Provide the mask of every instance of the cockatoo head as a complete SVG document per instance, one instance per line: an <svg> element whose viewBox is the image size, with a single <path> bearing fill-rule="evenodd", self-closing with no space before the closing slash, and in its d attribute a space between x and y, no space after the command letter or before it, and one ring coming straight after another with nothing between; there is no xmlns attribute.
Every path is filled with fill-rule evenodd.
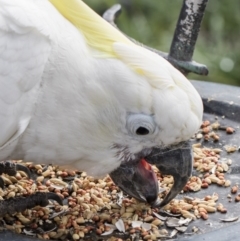
<svg viewBox="0 0 240 241"><path fill-rule="evenodd" d="M173 188L161 205L167 204L184 186L191 172L191 164L192 160L191 149L186 142L197 130L201 123L203 110L201 98L189 81L169 63L161 57L135 44L90 9L81 0L50 0L60 13L74 25L85 38L88 52L92 56L87 59L92 71L81 70L86 73L86 82L81 94L86 101L86 107L80 120L83 136L86 140L84 155L89 162L81 163L81 168L94 175L110 173L114 181L124 190L131 195L141 200L148 201L154 205L158 204L157 195L158 187L156 178L148 162L155 165L165 174L170 174L174 176L175 182ZM101 161L100 165L96 167L97 160Z"/></svg>
<svg viewBox="0 0 240 241"><path fill-rule="evenodd" d="M166 61L155 54L136 47L136 49L121 45L117 45L119 54L129 56L134 56L140 62L141 60L146 63L141 66L141 71L137 72L133 66L126 68L125 61L117 60L107 64L103 59L102 68L97 69L105 70L104 66L108 66L109 70L104 74L99 72L98 76L104 76L106 82L98 88L98 93L92 92L95 96L102 95L96 100L102 99L94 113L98 113L94 119L96 127L94 133L103 138L97 142L106 145L104 148L100 145L98 153L107 149L112 159L110 167L116 164L116 168L121 162L121 167L116 171L110 174L115 183L132 196L142 200L150 202L153 205L158 205L159 201L157 200L158 188L157 182L151 167L143 161L146 161L157 166L163 174L174 175L175 183L169 195L161 205L165 204L175 196L185 185L191 172L192 164L191 147L186 141L197 131L201 123L202 115L202 102L199 95L188 80L177 70ZM157 68L159 63L161 67Z"/></svg>

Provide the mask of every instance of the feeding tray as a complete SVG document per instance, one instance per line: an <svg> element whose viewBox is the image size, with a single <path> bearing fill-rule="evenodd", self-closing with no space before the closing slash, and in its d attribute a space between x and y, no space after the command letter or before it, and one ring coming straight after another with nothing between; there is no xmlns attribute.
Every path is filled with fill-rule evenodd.
<svg viewBox="0 0 240 241"><path fill-rule="evenodd" d="M234 127L236 131L233 135L229 135L224 132L220 132L221 137L219 142L212 142L214 141L207 142L203 141L201 145L208 147L224 149L224 145L235 145L239 149L233 153L229 154L224 150L221 154L221 158L230 158L233 162L229 171L225 174L225 178L231 181L232 185L236 184L240 184L240 137L239 133L240 129L240 88L226 85L194 81L192 82L201 95L204 105L204 120L208 120L211 122L216 122L216 116L222 125ZM208 188L200 191L201 196L207 195L211 195L215 192L219 194L219 202L223 204L227 209L227 214L216 213L209 215L209 219L205 221L199 219L193 222L189 226L189 231L194 226L199 228L199 235L195 234L190 236L188 235L181 235L185 238L179 237L179 240L183 241L188 240L201 241L199 240L209 241L214 239L220 241L230 240L235 241L239 240L239 235L240 225L239 220L235 222L223 222L219 220L236 217L240 217L240 204L234 201L234 194L232 202L229 202L227 195L231 193L229 188L219 187L216 185L212 185ZM191 196L198 196L198 193L192 193Z"/></svg>
<svg viewBox="0 0 240 241"><path fill-rule="evenodd" d="M192 81L193 84L199 92L202 97L204 105L204 120L208 120L211 122L216 122L216 117L221 125L235 127L236 132L230 136L223 131L219 132L220 138L219 142L201 140L202 145L207 147L224 149L223 146L228 145L234 145L238 147L240 146L240 137L239 133L240 121L240 88L226 85L211 83L196 81ZM227 209L227 213L224 214L217 212L210 214L208 220L197 219L189 224L187 230L183 234L178 233L174 238L181 241L190 240L198 241L203 240L208 241L215 239L219 241L231 240L232 241L239 240L240 220L232 222L222 222L221 219L226 219L236 217L240 217L240 203L234 201L234 194L233 197L233 201L229 202L228 194L230 194L230 188L221 187L216 185L212 185L205 189L201 189L201 192L179 194L176 198L183 199L184 196L201 197L215 193L219 194L219 198L218 202L222 203ZM233 153L229 154L225 151L222 151L221 158L231 158L233 161L229 171L225 175L226 179L231 180L232 185L240 183L240 151L238 150ZM18 234L8 231L2 231L0 234L0 240L11 241L40 241L40 239ZM198 231L197 233L192 233L193 226L197 227ZM194 169L194 175L198 175ZM101 240L99 235L97 240Z"/></svg>

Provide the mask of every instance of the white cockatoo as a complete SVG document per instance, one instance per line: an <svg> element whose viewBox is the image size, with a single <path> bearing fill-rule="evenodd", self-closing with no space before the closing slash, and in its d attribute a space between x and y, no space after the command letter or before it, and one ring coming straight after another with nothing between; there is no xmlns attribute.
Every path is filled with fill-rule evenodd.
<svg viewBox="0 0 240 241"><path fill-rule="evenodd" d="M167 201L179 192L186 181L181 175L189 174L191 167L191 148L182 143L188 140L198 129L201 123L203 111L201 98L190 82L166 60L154 53L137 45L104 20L80 0L0 0L0 161L11 159L20 159L42 163L50 163L80 169L96 177L109 173L120 187L138 198L145 195L142 199L153 201L138 182L156 181L147 162L155 164L165 172L171 174L173 169L177 168L176 173L182 173L174 181L180 185L169 197ZM117 169L121 165L120 174L124 168L134 167L136 177L132 188L138 190L131 193L116 172L111 172ZM131 173L126 178L125 183L131 182Z"/></svg>

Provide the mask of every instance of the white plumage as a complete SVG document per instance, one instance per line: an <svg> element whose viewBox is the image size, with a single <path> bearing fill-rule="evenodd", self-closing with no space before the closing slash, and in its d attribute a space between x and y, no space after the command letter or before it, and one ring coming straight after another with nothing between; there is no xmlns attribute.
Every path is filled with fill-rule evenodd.
<svg viewBox="0 0 240 241"><path fill-rule="evenodd" d="M125 40L123 36L101 44L110 44L109 50L113 51L110 55L89 43L86 34L88 30L77 27L69 21L47 0L0 0L0 154L0 160L13 159L21 159L43 163L53 163L70 166L84 170L90 174L100 176L110 172L120 165L121 157L128 153L128 158L132 158L144 149L156 146L168 146L189 139L200 126L203 112L201 98L188 80L177 70L161 57ZM147 135L136 135L127 128L128 116L136 114L151 116L156 124L154 133ZM89 30L93 42L103 41L96 35L96 39L90 23ZM113 27L104 25L110 33L116 31ZM94 15L90 14L91 22L97 21ZM81 5L82 1L68 0Z"/></svg>

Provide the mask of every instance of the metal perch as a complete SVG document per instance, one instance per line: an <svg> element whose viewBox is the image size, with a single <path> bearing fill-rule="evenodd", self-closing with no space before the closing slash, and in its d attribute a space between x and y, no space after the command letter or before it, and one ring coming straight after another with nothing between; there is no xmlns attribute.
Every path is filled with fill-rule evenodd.
<svg viewBox="0 0 240 241"><path fill-rule="evenodd" d="M170 50L169 54L155 49L145 45L128 36L127 37L137 44L154 52L158 54L167 60L182 72L185 74L192 72L201 75L208 75L208 70L206 66L202 64L192 61L192 58L196 42L204 13L208 0L184 0L175 31ZM121 12L121 4L116 4L110 8L103 14L103 18L115 27L118 28L114 21L118 16Z"/></svg>

